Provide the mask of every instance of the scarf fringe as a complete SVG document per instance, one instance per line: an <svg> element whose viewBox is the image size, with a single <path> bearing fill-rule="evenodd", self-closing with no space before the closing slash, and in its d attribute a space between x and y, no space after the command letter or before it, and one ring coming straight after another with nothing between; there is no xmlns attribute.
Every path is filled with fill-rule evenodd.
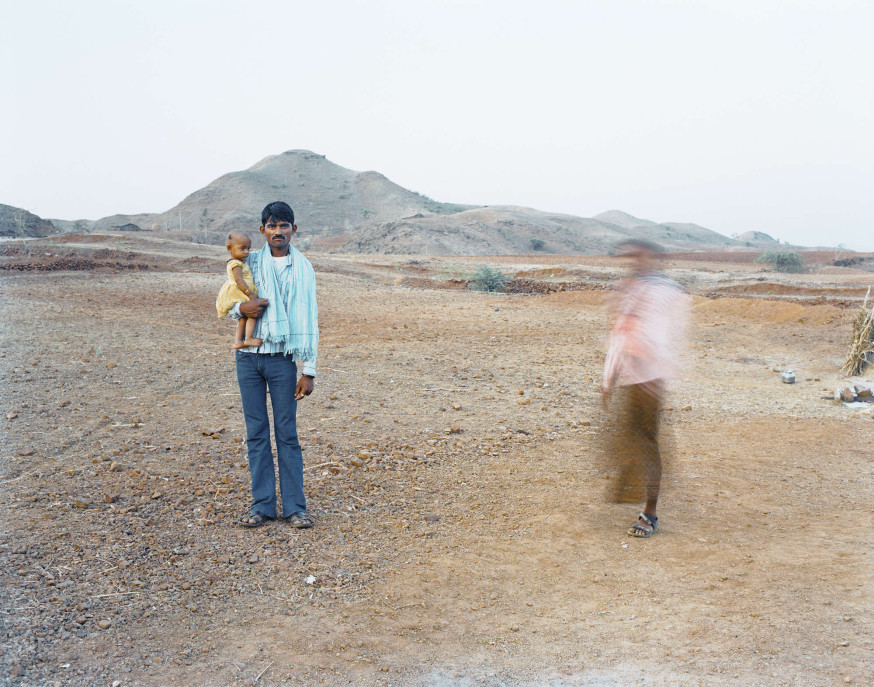
<svg viewBox="0 0 874 687"><path fill-rule="evenodd" d="M265 245L258 253L249 255L259 288L259 295L270 299L270 305L259 320L256 335L268 343L284 345L286 354L291 354L295 360L315 361L317 356L318 336L317 309L314 272L308 260L294 247L290 247L292 257L293 283L285 303L279 296L277 277L269 250L269 245Z"/></svg>

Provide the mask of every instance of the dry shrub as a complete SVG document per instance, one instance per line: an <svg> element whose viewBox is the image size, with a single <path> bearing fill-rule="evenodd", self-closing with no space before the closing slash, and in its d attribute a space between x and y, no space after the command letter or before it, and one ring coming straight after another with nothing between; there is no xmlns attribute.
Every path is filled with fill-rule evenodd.
<svg viewBox="0 0 874 687"><path fill-rule="evenodd" d="M869 312L867 308L868 298L870 291L870 286L862 307L852 322L852 339L847 359L841 373L847 376L855 376L861 374L864 370L874 359L874 305Z"/></svg>
<svg viewBox="0 0 874 687"><path fill-rule="evenodd" d="M767 264L776 271L787 273L801 273L804 269L804 262L801 256L797 252L783 251L767 251L758 257L754 262Z"/></svg>

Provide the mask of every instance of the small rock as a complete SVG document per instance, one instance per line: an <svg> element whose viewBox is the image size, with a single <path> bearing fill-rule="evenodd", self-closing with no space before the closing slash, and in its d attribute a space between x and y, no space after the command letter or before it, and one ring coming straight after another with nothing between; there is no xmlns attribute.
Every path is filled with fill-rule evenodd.
<svg viewBox="0 0 874 687"><path fill-rule="evenodd" d="M435 514L428 514L424 516L424 519L430 522L437 522L440 520L440 516Z"/></svg>
<svg viewBox="0 0 874 687"><path fill-rule="evenodd" d="M312 575L310 575L305 579L305 583L308 585L314 585L316 581L316 577Z"/></svg>
<svg viewBox="0 0 874 687"><path fill-rule="evenodd" d="M589 420L582 420L578 422L580 426L586 426L586 427L591 425L591 421Z"/></svg>
<svg viewBox="0 0 874 687"><path fill-rule="evenodd" d="M368 452L364 451L362 451L358 453L358 458L364 460L368 460L372 458L372 454Z"/></svg>
<svg viewBox="0 0 874 687"><path fill-rule="evenodd" d="M115 461L112 461L109 470L112 472L120 472L124 469L123 468L120 464Z"/></svg>
<svg viewBox="0 0 874 687"><path fill-rule="evenodd" d="M103 619L97 622L97 624L100 629L105 630L109 629L110 628L112 624L111 620L107 619Z"/></svg>
<svg viewBox="0 0 874 687"><path fill-rule="evenodd" d="M17 417L18 417L19 413L16 411L10 411L6 413L6 418L11 420Z"/></svg>
<svg viewBox="0 0 874 687"><path fill-rule="evenodd" d="M120 498L120 496L116 495L105 494L104 497L103 501L108 504L117 502Z"/></svg>
<svg viewBox="0 0 874 687"><path fill-rule="evenodd" d="M151 495L151 499L154 500L159 499L164 495L159 491L154 491Z"/></svg>
<svg viewBox="0 0 874 687"><path fill-rule="evenodd" d="M111 369L115 367L115 364L112 362L107 362L107 366L106 364L107 369Z"/></svg>
<svg viewBox="0 0 874 687"><path fill-rule="evenodd" d="M65 401L61 401L58 405L59 408L61 408L69 406L72 403L68 400L63 400Z"/></svg>
<svg viewBox="0 0 874 687"><path fill-rule="evenodd" d="M92 500L88 498L84 497L78 497L73 503L73 507L81 509L86 509L92 506L93 504Z"/></svg>
<svg viewBox="0 0 874 687"><path fill-rule="evenodd" d="M448 433L453 434L457 434L462 432L461 426L457 425L451 425Z"/></svg>
<svg viewBox="0 0 874 687"><path fill-rule="evenodd" d="M683 411L691 411L692 409L692 405L687 405L682 408Z"/></svg>
<svg viewBox="0 0 874 687"><path fill-rule="evenodd" d="M251 564L256 564L259 560L258 556L253 554L248 559L248 563Z"/></svg>
<svg viewBox="0 0 874 687"><path fill-rule="evenodd" d="M463 407L459 404L453 404L453 410L460 411L462 408Z"/></svg>
<svg viewBox="0 0 874 687"><path fill-rule="evenodd" d="M17 455L21 456L23 457L32 455L34 452L34 450L30 448L26 449L22 449L18 451L17 450Z"/></svg>
<svg viewBox="0 0 874 687"><path fill-rule="evenodd" d="M871 397L873 392L871 388L865 385L858 385L860 384L854 385L855 394L860 398Z"/></svg>
<svg viewBox="0 0 874 687"><path fill-rule="evenodd" d="M853 402L855 397L854 390L852 386L845 386L840 389L840 400L847 402Z"/></svg>

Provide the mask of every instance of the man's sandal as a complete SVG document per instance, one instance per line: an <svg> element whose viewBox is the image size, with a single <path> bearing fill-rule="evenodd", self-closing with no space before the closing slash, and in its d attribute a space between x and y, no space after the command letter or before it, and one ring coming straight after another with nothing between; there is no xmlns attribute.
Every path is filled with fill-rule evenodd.
<svg viewBox="0 0 874 687"><path fill-rule="evenodd" d="M274 519L274 518L258 513L249 513L238 520L237 524L242 527L253 528L262 526L266 522Z"/></svg>
<svg viewBox="0 0 874 687"><path fill-rule="evenodd" d="M627 530L627 534L634 537L643 538L650 538L658 529L658 518L655 516L651 516L645 513L641 512L638 517L638 521L632 527ZM639 523L641 520L647 525L649 525L649 528Z"/></svg>
<svg viewBox="0 0 874 687"><path fill-rule="evenodd" d="M304 513L296 513L286 518L291 527L298 529L304 529L313 527L314 524L312 519Z"/></svg>

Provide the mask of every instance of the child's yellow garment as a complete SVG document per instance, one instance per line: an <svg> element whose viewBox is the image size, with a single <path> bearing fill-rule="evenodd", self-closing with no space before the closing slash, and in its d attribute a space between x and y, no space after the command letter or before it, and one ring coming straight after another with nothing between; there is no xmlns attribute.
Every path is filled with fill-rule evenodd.
<svg viewBox="0 0 874 687"><path fill-rule="evenodd" d="M238 266L242 268L242 276L249 289L253 296L257 296L257 290L252 273L247 264L235 259L230 259L227 264L227 271L228 281L224 284L217 297L216 304L217 313L219 318L226 316L228 312L236 303L245 302L251 300L239 288L236 283L233 276L233 269Z"/></svg>

